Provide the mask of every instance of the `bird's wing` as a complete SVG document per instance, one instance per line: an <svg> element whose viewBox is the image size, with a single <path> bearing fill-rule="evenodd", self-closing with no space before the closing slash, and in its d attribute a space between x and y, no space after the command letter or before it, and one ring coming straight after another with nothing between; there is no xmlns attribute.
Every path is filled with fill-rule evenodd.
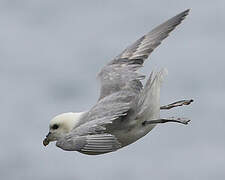
<svg viewBox="0 0 225 180"><path fill-rule="evenodd" d="M100 95L99 100L115 92L126 89L137 93L142 89L142 84L140 80L145 77L136 72L143 64L145 59L147 59L151 52L160 44L162 40L166 38L169 34L188 14L189 10L183 12L172 18L155 28L132 44L119 55L105 66L101 71L98 76L100 80L101 84Z"/></svg>
<svg viewBox="0 0 225 180"><path fill-rule="evenodd" d="M122 92L118 92L114 94L108 96L97 102L97 103L82 119L83 124L73 129L69 134L58 141L56 145L61 148L65 150L72 151L79 151L85 153L93 154L104 153L114 151L120 147L120 143L117 139L112 133L109 129L113 125L116 120L120 120L127 116L129 109L130 111L133 96L131 92L130 94L126 91Z"/></svg>
<svg viewBox="0 0 225 180"><path fill-rule="evenodd" d="M82 153L89 154L93 154L91 155L98 154L106 153L110 152L115 151L121 147L120 143L119 142L114 135L104 133L104 134L85 135L83 136L67 136L65 140L65 138L58 141L57 141L56 145L64 150L71 151L78 151Z"/></svg>

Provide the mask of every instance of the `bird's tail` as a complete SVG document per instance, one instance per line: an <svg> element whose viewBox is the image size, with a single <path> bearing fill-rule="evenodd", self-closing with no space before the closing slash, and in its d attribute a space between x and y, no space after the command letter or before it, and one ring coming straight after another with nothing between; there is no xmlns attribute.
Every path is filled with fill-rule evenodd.
<svg viewBox="0 0 225 180"><path fill-rule="evenodd" d="M149 79L148 79L144 88L140 95L138 102L138 113L137 117L144 120L149 119L157 119L159 118L160 104L160 88L163 81L168 72L166 68L163 68L162 70L156 73L153 70L152 73L150 75Z"/></svg>

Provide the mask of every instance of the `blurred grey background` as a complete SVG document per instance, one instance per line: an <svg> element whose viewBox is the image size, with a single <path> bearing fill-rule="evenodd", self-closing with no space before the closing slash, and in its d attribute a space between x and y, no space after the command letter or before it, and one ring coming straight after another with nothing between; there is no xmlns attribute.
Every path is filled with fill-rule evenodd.
<svg viewBox="0 0 225 180"><path fill-rule="evenodd" d="M27 0L0 0L0 94L1 116L0 135L1 139L0 158L0 178L5 180L12 179L34 180L45 179L78 179L93 180L106 179L110 180L119 179L162 179L185 180L212 179L223 180L225 176L225 121L224 117L225 97L225 60L224 56L225 28L225 1L221 0L210 1L200 0L172 0L168 1L160 0L93 1ZM192 8L190 14L187 18L154 52L146 63L142 72L149 74L153 68L168 67L169 74L162 88L161 97L161 103L165 104L181 99L192 98L196 101L189 107L179 108L163 113L164 116L178 115L191 118L193 122L188 126L170 123L158 126L146 136L135 143L116 152L99 156L89 156L74 152L64 152L53 144L45 148L41 143L48 130L48 125L51 118L60 113L74 111L83 111L89 109L96 101L98 97L98 84L95 78L101 67L118 54L128 45L157 25L188 8Z"/></svg>

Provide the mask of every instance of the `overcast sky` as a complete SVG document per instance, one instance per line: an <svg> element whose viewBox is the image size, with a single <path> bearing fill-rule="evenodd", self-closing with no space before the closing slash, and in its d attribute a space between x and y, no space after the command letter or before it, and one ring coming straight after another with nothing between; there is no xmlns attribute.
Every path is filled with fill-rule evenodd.
<svg viewBox="0 0 225 180"><path fill-rule="evenodd" d="M105 179L109 180L122 179L134 180L139 179L159 179L187 180L212 179L221 180L225 179L225 121L224 114L225 100L225 60L224 56L225 28L225 0L210 1L200 0L172 0L168 1L160 0L139 0L109 1L97 0L93 1L28 0L0 0L0 75L1 91L0 95L1 117L0 135L1 139L0 158L0 177L5 180L18 179L29 180L52 179L56 180L61 179L94 180ZM190 14L186 19L154 52L145 64L143 72L149 75L153 68L168 67L169 74L163 85L161 95L161 105L182 99L194 98L195 102L190 106L176 109L163 113L162 116L182 116L192 118L192 123L187 126L172 123L157 126L153 131L135 143L113 153L97 156L91 156L83 155L77 152L65 152L51 144L47 148L42 145L42 141L48 131L48 125L51 118L63 112L80 111L87 110L94 105L98 97L98 84L95 76L102 66L122 51L125 47L156 26L187 8L191 8Z"/></svg>

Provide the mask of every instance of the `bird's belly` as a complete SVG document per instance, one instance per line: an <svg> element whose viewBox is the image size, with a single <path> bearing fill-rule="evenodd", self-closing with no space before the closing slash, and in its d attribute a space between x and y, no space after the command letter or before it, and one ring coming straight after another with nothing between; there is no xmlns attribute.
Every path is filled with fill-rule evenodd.
<svg viewBox="0 0 225 180"><path fill-rule="evenodd" d="M157 125L153 124L155 125L151 124L147 125L142 125L142 123L137 124L135 127L134 127L130 129L126 129L120 130L114 133L114 134L117 138L121 144L122 146L123 147L128 145L136 141L147 134L149 132Z"/></svg>

